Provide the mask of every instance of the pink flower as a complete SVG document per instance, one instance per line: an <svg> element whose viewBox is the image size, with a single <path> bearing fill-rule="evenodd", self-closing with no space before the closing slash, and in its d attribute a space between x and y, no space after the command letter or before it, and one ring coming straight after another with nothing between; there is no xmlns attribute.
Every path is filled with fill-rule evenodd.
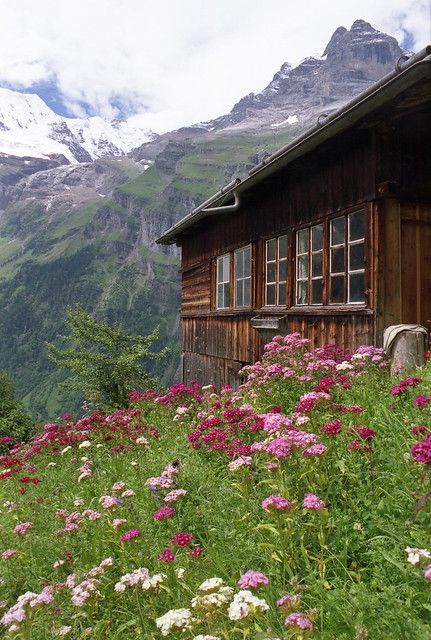
<svg viewBox="0 0 431 640"><path fill-rule="evenodd" d="M134 528L127 531L120 537L120 541L124 542L133 540L141 534L141 530L136 528Z"/></svg>
<svg viewBox="0 0 431 640"><path fill-rule="evenodd" d="M292 506L290 502L282 496L276 495L271 495L263 500L261 504L262 508L267 511L271 511L271 508L278 511L291 510Z"/></svg>
<svg viewBox="0 0 431 640"><path fill-rule="evenodd" d="M285 622L285 626L295 626L302 630L308 629L312 629L313 625L311 621L305 614L301 613L292 613L287 616Z"/></svg>
<svg viewBox="0 0 431 640"><path fill-rule="evenodd" d="M114 507L118 505L118 499L114 497L110 496L103 496L99 499L99 503L103 506L102 507L106 509Z"/></svg>
<svg viewBox="0 0 431 640"><path fill-rule="evenodd" d="M262 585L267 585L269 582L268 578L263 574L257 571L249 570L241 576L237 584L243 589L260 587L258 586Z"/></svg>
<svg viewBox="0 0 431 640"><path fill-rule="evenodd" d="M114 519L113 519L111 524L114 529L116 529L123 524L127 522L127 520L122 518L116 518Z"/></svg>
<svg viewBox="0 0 431 640"><path fill-rule="evenodd" d="M277 606L286 612L296 607L300 603L301 599L301 595L285 595L277 601Z"/></svg>
<svg viewBox="0 0 431 640"><path fill-rule="evenodd" d="M118 481L113 484L111 489L113 493L121 491L125 486L125 483L121 481Z"/></svg>
<svg viewBox="0 0 431 640"><path fill-rule="evenodd" d="M200 546L196 546L189 551L189 556L194 557L198 557L204 553L204 548Z"/></svg>
<svg viewBox="0 0 431 640"><path fill-rule="evenodd" d="M13 549L7 549L1 553L1 558L5 560L8 559L17 553L17 551Z"/></svg>
<svg viewBox="0 0 431 640"><path fill-rule="evenodd" d="M303 451L303 452L302 456L305 458L315 456L319 456L323 454L327 449L327 447L323 444L315 444Z"/></svg>
<svg viewBox="0 0 431 640"><path fill-rule="evenodd" d="M133 490L129 489L127 490L125 490L121 495L122 498L134 497L135 493Z"/></svg>
<svg viewBox="0 0 431 640"><path fill-rule="evenodd" d="M25 522L20 524L16 525L13 531L16 534L22 536L26 535L26 534L29 529L33 527L33 523L31 522Z"/></svg>
<svg viewBox="0 0 431 640"><path fill-rule="evenodd" d="M176 558L172 551L169 549L165 549L157 556L158 560L166 562L174 562Z"/></svg>
<svg viewBox="0 0 431 640"><path fill-rule="evenodd" d="M187 491L183 489L175 489L170 492L164 497L164 502L170 503L171 502L175 502L179 498L185 496L187 493Z"/></svg>
<svg viewBox="0 0 431 640"><path fill-rule="evenodd" d="M316 495L311 493L306 493L303 500L302 506L304 509L317 510L323 509L325 506L325 502Z"/></svg>
<svg viewBox="0 0 431 640"><path fill-rule="evenodd" d="M191 543L193 539L193 535L188 533L178 533L171 537L170 542L172 544L174 544L180 547L182 547L186 546Z"/></svg>
<svg viewBox="0 0 431 640"><path fill-rule="evenodd" d="M431 564L428 564L424 572L424 576L427 580L431 580Z"/></svg>
<svg viewBox="0 0 431 640"><path fill-rule="evenodd" d="M163 506L154 512L153 517L155 521L158 521L170 518L174 516L176 512L175 508L168 506Z"/></svg>
<svg viewBox="0 0 431 640"><path fill-rule="evenodd" d="M281 459L285 459L290 455L291 449L291 443L284 438L276 438L269 443L266 448L267 453L269 453Z"/></svg>

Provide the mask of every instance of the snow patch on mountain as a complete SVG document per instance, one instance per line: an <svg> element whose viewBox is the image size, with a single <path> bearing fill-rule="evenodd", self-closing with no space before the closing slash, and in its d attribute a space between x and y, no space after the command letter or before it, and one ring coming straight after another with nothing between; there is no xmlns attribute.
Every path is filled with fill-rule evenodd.
<svg viewBox="0 0 431 640"><path fill-rule="evenodd" d="M24 94L0 87L0 153L18 156L48 157L54 154L62 154L70 163L86 162L107 156L122 155L147 142L154 139L158 136L145 126L145 114L131 117L123 121L119 120L107 121L97 116L86 118L68 118L57 115L35 94Z"/></svg>

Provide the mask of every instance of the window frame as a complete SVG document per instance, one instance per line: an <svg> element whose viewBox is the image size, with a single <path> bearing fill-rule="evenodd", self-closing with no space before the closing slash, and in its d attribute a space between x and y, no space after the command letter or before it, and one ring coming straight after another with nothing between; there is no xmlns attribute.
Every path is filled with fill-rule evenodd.
<svg viewBox="0 0 431 640"><path fill-rule="evenodd" d="M215 292L215 308L218 310L225 310L231 308L231 255L232 254L228 253L217 256L215 263L215 285L216 283ZM223 278L226 261L227 257L227 270L228 280L219 280L219 272L220 274L219 265L223 262ZM224 305L225 295L225 288L226 284L228 287L228 305ZM219 286L222 286L222 299L223 304L222 307L219 303Z"/></svg>
<svg viewBox="0 0 431 640"><path fill-rule="evenodd" d="M266 307L287 307L289 302L287 289L289 280L288 265L288 232L281 235L266 239L264 247L264 305ZM268 261L268 246L270 242L275 242L275 258ZM268 264L275 264L274 270L275 280L268 280ZM268 286L274 286L274 303L268 303ZM280 266L284 262L286 266L285 279L280 280ZM280 285L284 285L284 304L280 302ZM284 256L280 257L280 245L284 238L285 247Z"/></svg>

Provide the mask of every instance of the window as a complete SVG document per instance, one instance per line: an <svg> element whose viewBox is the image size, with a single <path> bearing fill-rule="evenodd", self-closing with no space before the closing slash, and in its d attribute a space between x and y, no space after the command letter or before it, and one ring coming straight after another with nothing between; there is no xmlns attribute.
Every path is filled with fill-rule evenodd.
<svg viewBox="0 0 431 640"><path fill-rule="evenodd" d="M323 224L319 224L308 228L299 230L296 235L296 305L310 305L323 304Z"/></svg>
<svg viewBox="0 0 431 640"><path fill-rule="evenodd" d="M266 265L265 304L268 306L286 306L287 302L286 296L287 274L287 236L285 235L278 238L271 239L266 242Z"/></svg>
<svg viewBox="0 0 431 640"><path fill-rule="evenodd" d="M364 302L365 296L365 215L364 211L357 211L346 216L341 216L330 221L330 303L359 303Z"/></svg>
<svg viewBox="0 0 431 640"><path fill-rule="evenodd" d="M228 308L230 305L230 256L228 253L227 255L221 256L217 258L217 296L216 305L218 309Z"/></svg>
<svg viewBox="0 0 431 640"><path fill-rule="evenodd" d="M364 303L365 299L365 247L366 217L364 209L340 216L316 225L298 230L296 234L296 268L295 305L348 304Z"/></svg>
<svg viewBox="0 0 431 640"><path fill-rule="evenodd" d="M235 307L248 307L251 303L251 246L249 245L234 252L235 285Z"/></svg>

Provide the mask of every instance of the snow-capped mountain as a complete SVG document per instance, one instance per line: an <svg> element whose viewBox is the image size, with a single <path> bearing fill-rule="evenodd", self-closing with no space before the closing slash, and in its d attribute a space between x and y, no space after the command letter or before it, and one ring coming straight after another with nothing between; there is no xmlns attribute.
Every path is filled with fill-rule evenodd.
<svg viewBox="0 0 431 640"><path fill-rule="evenodd" d="M98 116L86 118L66 118L55 114L36 94L24 94L0 87L0 153L16 156L47 157L54 155L63 155L70 163L85 162L107 156L122 155L143 144L156 138L155 134L143 125L144 116L133 116L123 121L117 120L107 121Z"/></svg>

